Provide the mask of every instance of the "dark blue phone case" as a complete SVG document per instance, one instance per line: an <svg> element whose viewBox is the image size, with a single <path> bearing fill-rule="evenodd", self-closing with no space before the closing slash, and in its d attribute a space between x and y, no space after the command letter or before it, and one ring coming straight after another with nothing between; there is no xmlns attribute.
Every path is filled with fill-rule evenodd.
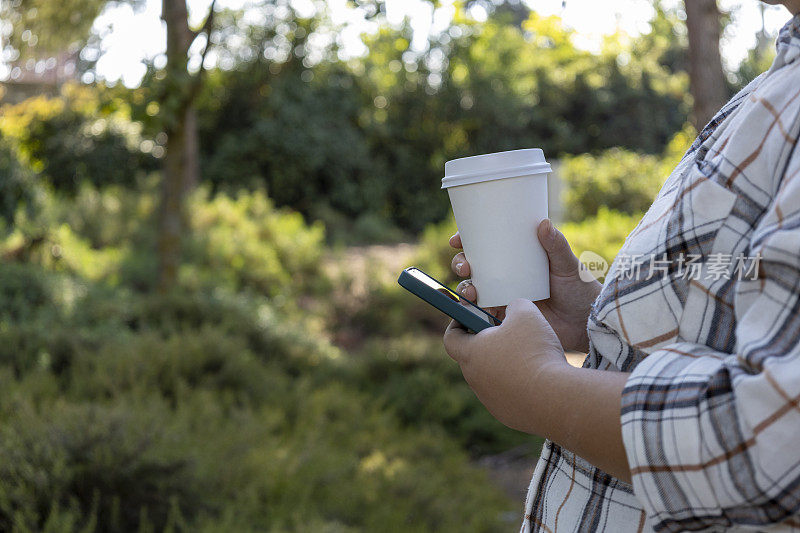
<svg viewBox="0 0 800 533"><path fill-rule="evenodd" d="M415 267L408 267L399 275L398 284L454 319L467 329L476 333L493 326L498 325L502 322L474 304L460 296L440 282ZM428 283L421 281L411 271L428 279ZM435 289L431 284L438 285Z"/></svg>

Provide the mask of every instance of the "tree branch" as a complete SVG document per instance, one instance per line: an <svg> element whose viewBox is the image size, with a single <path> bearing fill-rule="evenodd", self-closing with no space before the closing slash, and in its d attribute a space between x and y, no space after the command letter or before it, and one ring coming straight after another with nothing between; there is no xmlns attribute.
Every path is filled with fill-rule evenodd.
<svg viewBox="0 0 800 533"><path fill-rule="evenodd" d="M208 52L211 46L210 38L213 30L216 0L212 0L209 10L209 12L203 25L199 31L195 32L195 37L201 33L206 33L206 42L201 54L200 65L199 69L192 81L189 94L189 101L192 101L199 91L201 85L204 69L204 63Z"/></svg>
<svg viewBox="0 0 800 533"><path fill-rule="evenodd" d="M213 25L215 12L215 5L217 0L212 0L209 10L209 12L201 28L196 31L192 31L192 42L202 33L206 34L208 38L210 38L211 30L213 29ZM208 41L205 48L208 49Z"/></svg>

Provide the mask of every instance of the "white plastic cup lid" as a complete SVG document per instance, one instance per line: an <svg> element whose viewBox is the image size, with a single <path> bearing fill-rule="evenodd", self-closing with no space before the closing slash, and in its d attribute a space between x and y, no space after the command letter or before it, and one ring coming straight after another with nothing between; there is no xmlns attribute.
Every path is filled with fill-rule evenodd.
<svg viewBox="0 0 800 533"><path fill-rule="evenodd" d="M522 149L461 158L445 162L445 176L442 180L442 189L482 182L551 172L551 165L546 161L542 149Z"/></svg>

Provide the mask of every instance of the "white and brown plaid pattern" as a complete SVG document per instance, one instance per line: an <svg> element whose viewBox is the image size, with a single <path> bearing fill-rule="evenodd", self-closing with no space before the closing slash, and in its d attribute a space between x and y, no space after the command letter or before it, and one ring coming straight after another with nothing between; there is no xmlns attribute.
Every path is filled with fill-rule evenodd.
<svg viewBox="0 0 800 533"><path fill-rule="evenodd" d="M800 14L783 27L778 42L778 56L771 69L733 98L703 131L666 182L650 209L627 239L611 270L589 317L590 352L583 366L631 373L621 400L623 438L632 472L633 487L610 476L553 443L547 442L531 482L522 531L583 531L800 531L800 147ZM712 256L761 257L756 279L711 275ZM652 273L645 261L635 276L623 256L663 257L669 267ZM690 279L676 270L686 256L700 256L699 276Z"/></svg>

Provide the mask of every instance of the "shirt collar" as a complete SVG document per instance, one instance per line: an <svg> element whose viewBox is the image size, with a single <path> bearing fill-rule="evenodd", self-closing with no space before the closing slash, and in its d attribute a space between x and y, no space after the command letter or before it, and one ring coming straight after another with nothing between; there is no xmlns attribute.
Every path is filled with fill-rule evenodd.
<svg viewBox="0 0 800 533"><path fill-rule="evenodd" d="M777 41L777 46L779 50L783 47L788 45L791 46L800 46L800 14L797 14L785 24L779 33Z"/></svg>
<svg viewBox="0 0 800 533"><path fill-rule="evenodd" d="M776 44L777 48L777 56L774 64L771 70L773 71L794 61L800 57L800 13L787 22L780 31Z"/></svg>

